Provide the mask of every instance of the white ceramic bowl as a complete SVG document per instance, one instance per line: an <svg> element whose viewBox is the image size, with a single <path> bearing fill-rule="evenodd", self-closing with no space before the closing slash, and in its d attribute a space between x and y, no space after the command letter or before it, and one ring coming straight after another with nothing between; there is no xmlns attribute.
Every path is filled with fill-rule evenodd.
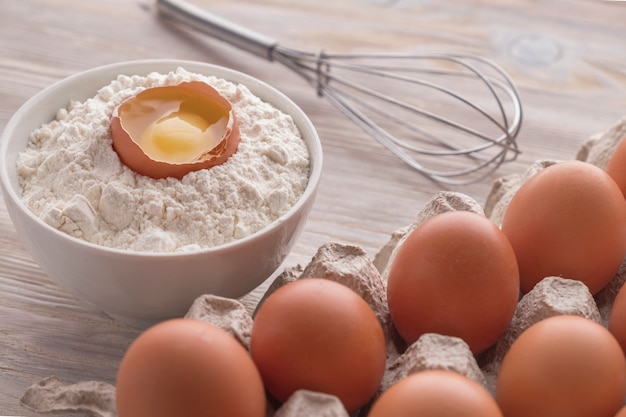
<svg viewBox="0 0 626 417"><path fill-rule="evenodd" d="M0 173L2 190L9 214L20 237L32 256L46 274L71 293L89 302L111 316L136 325L145 326L160 320L183 315L197 296L209 293L227 297L240 297L252 290L273 274L284 260L302 231L313 204L322 169L322 149L316 130L304 112L286 96L270 86L250 76L225 68L198 62L166 60L147 60L126 62L104 66L71 76L43 90L31 98L16 112L7 125L0 140ZM70 100L84 101L120 74L146 75L152 71L163 72L175 70L179 65L189 71L218 77L246 85L254 94L292 116L309 148L311 160L310 177L303 195L287 213L259 232L231 243L217 247L189 253L141 253L103 247L70 236L46 224L31 212L21 200L21 192L16 171L16 157L26 148L30 132L53 119L59 109L67 106Z"/></svg>

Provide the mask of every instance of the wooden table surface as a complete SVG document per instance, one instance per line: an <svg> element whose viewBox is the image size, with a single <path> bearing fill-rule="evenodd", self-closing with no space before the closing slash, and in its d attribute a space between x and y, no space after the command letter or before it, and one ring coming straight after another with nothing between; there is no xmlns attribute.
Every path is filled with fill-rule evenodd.
<svg viewBox="0 0 626 417"><path fill-rule="evenodd" d="M435 49L456 52L474 52L494 60L508 71L517 84L524 104L524 122L518 141L522 153L516 161L501 167L497 176L520 172L539 158L573 159L582 143L593 134L607 130L626 114L626 3L595 0L350 0L324 1L250 0L194 0L195 4L282 41L286 45L302 50L348 52L356 50ZM328 241L360 245L372 258L393 231L410 223L426 201L442 187L415 173L348 121L301 80L286 69L210 39L185 36L156 18L149 1L119 0L0 0L0 131L25 100L52 83L82 70L119 61L153 58L175 58L207 61L246 72L277 87L299 104L317 126L325 151L325 166L318 197L308 225L285 265L306 264L319 246ZM89 305L69 295L46 277L21 243L4 207L0 202L0 415L35 415L18 404L26 387L52 374L67 382L97 380L114 383L118 363L138 330L112 320ZM453 188L484 202L495 176L476 184Z"/></svg>

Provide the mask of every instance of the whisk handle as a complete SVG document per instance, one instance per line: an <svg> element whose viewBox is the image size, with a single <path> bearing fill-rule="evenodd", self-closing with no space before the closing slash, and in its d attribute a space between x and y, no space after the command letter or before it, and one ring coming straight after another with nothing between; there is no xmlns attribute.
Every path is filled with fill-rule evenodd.
<svg viewBox="0 0 626 417"><path fill-rule="evenodd" d="M253 54L271 61L272 59L272 52L277 44L275 40L266 36L211 13L197 6L182 0L157 0L156 4L159 14L166 17L171 18L181 23L210 36L228 43L236 47Z"/></svg>

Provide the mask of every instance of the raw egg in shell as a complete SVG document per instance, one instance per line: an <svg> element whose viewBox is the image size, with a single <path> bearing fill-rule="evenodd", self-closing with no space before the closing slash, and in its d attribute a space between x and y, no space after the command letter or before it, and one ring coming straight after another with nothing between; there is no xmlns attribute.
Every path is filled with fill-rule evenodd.
<svg viewBox="0 0 626 417"><path fill-rule="evenodd" d="M462 338L476 355L495 343L505 330L514 314L519 294L519 274L515 254L505 235L493 222L481 215L466 211L448 211L432 217L411 232L398 250L389 269L387 290L389 310L393 323L404 340L410 344L426 333L436 333Z"/></svg>
<svg viewBox="0 0 626 417"><path fill-rule="evenodd" d="M622 263L626 250L626 202L617 184L605 171L589 163L578 161L563 161L547 167L535 174L522 185L512 198L503 217L502 228L514 249L519 264L521 290L526 293L545 277L554 276L580 280L587 286L592 294L598 293L614 276Z"/></svg>
<svg viewBox="0 0 626 417"><path fill-rule="evenodd" d="M121 161L137 173L157 179L169 177L181 178L189 172L209 168L223 163L236 152L240 139L239 127L231 104L214 88L204 82L192 81L173 85L148 88L125 100L114 110L111 120L111 132L114 149L120 157Z"/></svg>
<svg viewBox="0 0 626 417"><path fill-rule="evenodd" d="M609 330L617 340L625 353L626 353L626 286L623 284L617 295L612 306L608 323L608 328Z"/></svg>
<svg viewBox="0 0 626 417"><path fill-rule="evenodd" d="M506 417L553 417L557 416L580 417L613 417L622 406L626 392L626 362L620 345L606 328L590 319L571 315L562 315L544 319L531 326L518 337L504 357L496 383L496 399Z"/></svg>
<svg viewBox="0 0 626 417"><path fill-rule="evenodd" d="M342 402L348 412L354 412L368 402L377 393L384 372L386 360L386 344L382 328L374 312L358 294L346 286L327 279L308 278L297 280L283 286L270 295L258 309L251 334L251 355L260 372L268 392L280 402L286 401L296 390L305 389L337 396Z"/></svg>
<svg viewBox="0 0 626 417"><path fill-rule="evenodd" d="M443 370L427 370L411 374L393 385L378 398L369 413L367 417L459 417L503 417L502 413L492 396L484 387L464 376L451 371Z"/></svg>
<svg viewBox="0 0 626 417"><path fill-rule="evenodd" d="M626 196L626 135L618 144L611 155L606 167L606 171L615 181L620 188L624 196Z"/></svg>
<svg viewBox="0 0 626 417"><path fill-rule="evenodd" d="M172 417L176 416L211 417L266 417L266 395L260 375L247 350L231 335L217 326L199 320L178 318L168 320L155 325L144 332L133 342L125 354L119 368L116 385L116 404L119 417Z"/></svg>

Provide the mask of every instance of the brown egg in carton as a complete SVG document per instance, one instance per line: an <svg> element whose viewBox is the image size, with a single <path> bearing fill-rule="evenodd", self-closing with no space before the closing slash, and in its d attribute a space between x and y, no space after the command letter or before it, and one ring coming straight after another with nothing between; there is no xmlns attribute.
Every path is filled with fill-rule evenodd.
<svg viewBox="0 0 626 417"><path fill-rule="evenodd" d="M351 288L369 304L383 327L387 343L387 365L379 390L370 403L351 415L347 412L338 398L332 395L304 390L296 391L283 405L268 401L267 417L293 417L305 415L315 417L365 417L371 405L379 395L399 380L412 373L430 369L443 369L459 373L480 384L493 394L499 365L514 340L531 325L548 317L567 314L583 316L606 326L612 304L619 289L626 280L626 261L607 286L594 297L582 282L558 277L546 277L529 292L521 297L509 326L493 346L476 357L461 338L430 333L423 335L408 347L394 328L387 305L386 294L386 272L396 250L412 230L429 218L444 211L459 210L471 211L485 216L499 226L509 201L517 190L531 175L558 161L541 160L536 162L523 173L504 177L496 180L486 200L484 208L469 196L462 193L443 191L435 194L426 204L411 224L392 233L388 241L372 259L360 247L330 242L322 245L307 266L296 265L285 269L271 284L256 308L275 290L296 279L323 278L335 281ZM114 388L107 384L90 381L66 385L51 377L31 386L21 400L25 407L40 412L63 411L85 411L96 417L115 417ZM196 299L185 317L206 321L227 331L245 347L249 349L254 314L241 301L209 295L204 295ZM583 144L576 158L604 168L613 150L621 138L626 137L626 116L607 132L593 137ZM71 398L92 398L91 402L75 404ZM79 391L85 395L71 395Z"/></svg>

